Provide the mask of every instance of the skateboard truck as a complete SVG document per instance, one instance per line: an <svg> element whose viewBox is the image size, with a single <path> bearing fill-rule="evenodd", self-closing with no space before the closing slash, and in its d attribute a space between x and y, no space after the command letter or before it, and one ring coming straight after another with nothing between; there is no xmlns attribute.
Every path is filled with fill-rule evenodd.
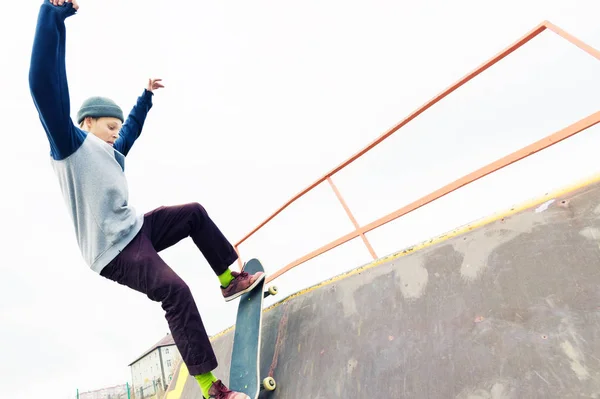
<svg viewBox="0 0 600 399"><path fill-rule="evenodd" d="M273 296L277 294L278 293L278 289L277 286L269 286L267 290L267 291L264 292L264 298L266 298L269 296L273 295Z"/></svg>

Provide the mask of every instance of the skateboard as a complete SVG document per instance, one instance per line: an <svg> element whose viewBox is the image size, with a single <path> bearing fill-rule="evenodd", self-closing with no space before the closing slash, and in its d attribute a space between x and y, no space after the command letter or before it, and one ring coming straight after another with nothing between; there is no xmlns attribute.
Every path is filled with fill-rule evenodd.
<svg viewBox="0 0 600 399"><path fill-rule="evenodd" d="M265 279L263 279L253 290L241 295L237 314L230 368L229 388L234 391L246 393L251 399L257 399L261 390L260 371L260 358L262 315L263 298L277 294L277 287L273 286L264 291ZM251 259L244 265L243 270L251 274L261 271L264 273L264 268L258 259ZM268 391L273 391L276 387L276 381L271 377L265 377L262 382L262 388Z"/></svg>

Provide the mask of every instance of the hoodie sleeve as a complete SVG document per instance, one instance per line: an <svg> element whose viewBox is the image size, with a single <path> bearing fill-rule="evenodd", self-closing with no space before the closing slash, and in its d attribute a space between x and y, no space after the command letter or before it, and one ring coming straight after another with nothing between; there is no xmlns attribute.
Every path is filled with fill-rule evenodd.
<svg viewBox="0 0 600 399"><path fill-rule="evenodd" d="M147 114L152 107L152 99L153 93L145 89L144 92L138 97L137 102L129 114L119 133L119 137L114 144L114 148L121 153L126 156L136 140L140 135L142 131Z"/></svg>
<svg viewBox="0 0 600 399"><path fill-rule="evenodd" d="M62 6L54 6L48 0L44 0L39 11L30 64L29 77L30 92L50 144L52 157L57 160L64 159L77 150L86 137L85 132L75 126L70 116L70 102L65 62L65 48L66 38L65 19L77 13L71 3L66 3Z"/></svg>

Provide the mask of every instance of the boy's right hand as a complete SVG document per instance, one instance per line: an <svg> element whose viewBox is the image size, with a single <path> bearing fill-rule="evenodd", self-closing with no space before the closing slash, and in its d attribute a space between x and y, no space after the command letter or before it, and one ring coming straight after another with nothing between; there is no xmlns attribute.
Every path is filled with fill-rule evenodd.
<svg viewBox="0 0 600 399"><path fill-rule="evenodd" d="M78 5L77 0L50 0L51 3L56 6L62 6L65 2L68 3L72 3L74 9L77 10L78 10L79 6Z"/></svg>

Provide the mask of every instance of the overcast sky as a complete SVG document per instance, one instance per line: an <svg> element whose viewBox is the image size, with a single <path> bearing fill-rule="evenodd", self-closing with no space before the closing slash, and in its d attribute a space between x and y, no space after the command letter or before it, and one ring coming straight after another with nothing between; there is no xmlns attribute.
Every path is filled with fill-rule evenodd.
<svg viewBox="0 0 600 399"><path fill-rule="evenodd" d="M158 206L200 201L230 239L235 242L286 200L406 116L423 103L546 19L600 49L599 4L596 0L476 1L262 1L80 1L80 13L68 20L67 64L73 117L86 96L109 95L128 112L150 77L161 77L166 88L157 92L143 133L126 160L132 203L142 213ZM30 96L27 79L31 47L40 0L22 2L1 16L0 41L2 84L0 103L5 151L2 158L3 260L0 265L1 374L3 396L15 398L74 398L76 393L130 381L128 363L169 331L160 306L138 293L97 276L83 263L49 158L49 146ZM360 223L367 223L483 165L562 128L600 109L600 62L547 31L531 43L397 133L379 149L334 178ZM598 127L590 130L368 235L379 257L600 171ZM261 258L270 272L352 229L328 186L324 186L286 212L241 249L243 255ZM233 324L238 301L226 304L220 296L218 281L189 239L160 254L190 285L211 335ZM369 261L369 255L358 239L285 275L277 282L282 296Z"/></svg>

